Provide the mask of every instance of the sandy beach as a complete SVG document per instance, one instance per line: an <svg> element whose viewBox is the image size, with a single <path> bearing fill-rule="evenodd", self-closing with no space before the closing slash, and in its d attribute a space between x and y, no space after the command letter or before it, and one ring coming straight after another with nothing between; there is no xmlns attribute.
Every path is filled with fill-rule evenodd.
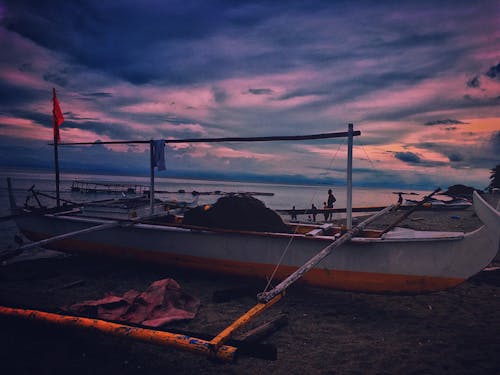
<svg viewBox="0 0 500 375"><path fill-rule="evenodd" d="M181 374L401 374L500 374L500 270L485 271L451 290L422 295L380 295L329 290L296 285L289 289L287 296L257 320L258 324L282 313L287 314L288 324L261 342L276 346L278 357L274 362L242 355L235 364L220 364L192 354L73 328L62 328L46 324L4 317L0 318L2 365L2 373L15 374L42 373L101 374L119 373L124 374L170 373ZM11 263L0 268L0 305L31 308L60 313L66 305L85 300L101 298L108 292L121 294L131 289L143 290L154 281L168 277L177 279L183 290L201 299L201 305L195 320L163 326L166 331L170 328L214 335L256 303L255 294L222 303L212 302L212 295L216 291L250 284L262 289L265 283L149 265L76 256L65 256ZM469 231L478 227L481 223L471 210L438 213L419 210L401 225L417 229ZM373 227L383 227L386 223L378 221ZM391 223L395 214L383 220ZM74 283L73 287L59 288Z"/></svg>

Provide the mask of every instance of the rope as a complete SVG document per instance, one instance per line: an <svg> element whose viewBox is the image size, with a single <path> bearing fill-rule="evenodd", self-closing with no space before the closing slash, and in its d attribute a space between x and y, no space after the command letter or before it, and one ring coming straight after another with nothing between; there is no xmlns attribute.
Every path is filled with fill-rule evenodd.
<svg viewBox="0 0 500 375"><path fill-rule="evenodd" d="M364 152L373 169L374 170L375 170L375 166L373 162L370 158L369 155L364 147L364 146L360 141L359 144Z"/></svg>
<svg viewBox="0 0 500 375"><path fill-rule="evenodd" d="M292 244L296 234L297 234L298 226L296 226L292 236L288 242L288 243L281 255L279 260L274 269L271 275L268 279L268 281L265 287L263 292L267 292L273 280L275 275L281 264L291 245ZM345 139L343 139L334 155L330 161L327 171L333 169L333 164L336 159L337 155L341 148L345 143ZM312 205L312 203L316 197L317 192L314 192L309 203Z"/></svg>

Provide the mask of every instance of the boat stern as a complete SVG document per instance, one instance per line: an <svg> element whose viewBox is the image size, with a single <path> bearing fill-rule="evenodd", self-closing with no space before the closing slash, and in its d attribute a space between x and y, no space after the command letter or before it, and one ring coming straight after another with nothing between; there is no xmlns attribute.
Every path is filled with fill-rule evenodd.
<svg viewBox="0 0 500 375"><path fill-rule="evenodd" d="M496 252L496 257L495 255L494 260L500 260L500 201L497 205L496 209L487 202L475 191L473 195L473 204L475 212L483 223L488 229L488 234L492 249Z"/></svg>

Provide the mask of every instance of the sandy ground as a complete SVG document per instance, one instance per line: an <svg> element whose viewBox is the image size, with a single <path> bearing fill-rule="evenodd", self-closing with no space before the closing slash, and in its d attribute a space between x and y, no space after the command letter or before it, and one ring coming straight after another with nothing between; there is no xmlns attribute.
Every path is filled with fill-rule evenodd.
<svg viewBox="0 0 500 375"><path fill-rule="evenodd" d="M147 374L151 373L184 374L406 374L500 374L500 270L483 272L459 286L447 291L422 295L383 295L343 292L296 285L289 289L289 294L256 322L260 323L281 313L287 313L289 324L262 341L277 348L278 360L270 361L243 356L234 364L220 364L192 354L73 328L62 328L49 325L4 317L0 318L2 373L9 374L111 374ZM249 284L248 280L162 268L140 264L71 256L17 262L0 267L0 304L9 306L33 308L56 312L66 305L87 299L103 297L106 292L122 293L132 288L143 290L153 281L168 277L175 278L188 293L198 296L203 301L195 320L164 327L186 330L214 335L255 304L255 296L245 296L225 303L214 303L211 298L214 291ZM401 225L419 229L472 230L481 224L471 210L440 213L418 211ZM62 290L60 286L80 280L77 285ZM383 221L374 224L383 228ZM395 218L387 217L385 221L390 222ZM261 281L256 288L264 287Z"/></svg>

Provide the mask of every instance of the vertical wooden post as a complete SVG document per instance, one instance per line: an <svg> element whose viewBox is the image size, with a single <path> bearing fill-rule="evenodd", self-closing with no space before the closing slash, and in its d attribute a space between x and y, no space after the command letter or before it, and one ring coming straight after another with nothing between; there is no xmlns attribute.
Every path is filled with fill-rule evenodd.
<svg viewBox="0 0 500 375"><path fill-rule="evenodd" d="M60 205L60 175L59 171L58 150L58 141L55 135L54 136L54 152L55 172L56 193L56 198L57 206L59 209ZM56 119L53 120L56 121Z"/></svg>
<svg viewBox="0 0 500 375"><path fill-rule="evenodd" d="M154 201L155 181L154 160L154 142L152 139L150 142L150 214L153 215L154 213Z"/></svg>
<svg viewBox="0 0 500 375"><path fill-rule="evenodd" d="M349 122L348 127L348 145L347 168L347 189L346 224L347 230L352 230L352 163L353 153L352 155L353 149L353 124Z"/></svg>

